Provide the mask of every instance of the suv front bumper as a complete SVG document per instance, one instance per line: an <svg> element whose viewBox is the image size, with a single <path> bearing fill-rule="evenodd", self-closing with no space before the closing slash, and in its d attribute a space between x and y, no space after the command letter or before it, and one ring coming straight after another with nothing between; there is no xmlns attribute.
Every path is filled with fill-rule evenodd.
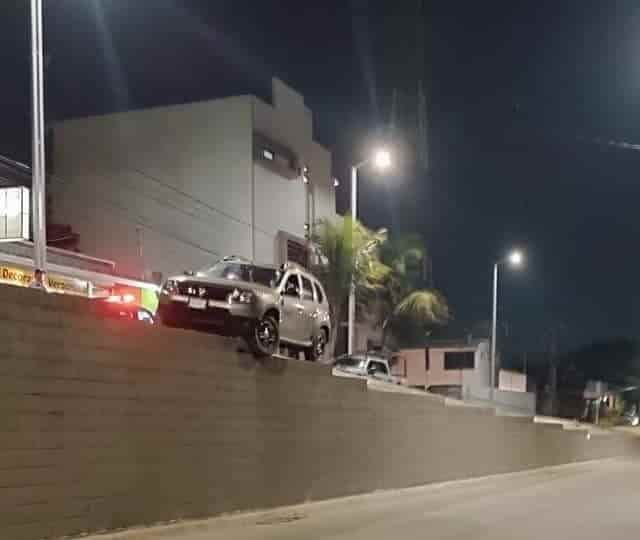
<svg viewBox="0 0 640 540"><path fill-rule="evenodd" d="M183 328L191 328L210 331L219 334L234 337L246 335L249 331L251 323L256 319L254 304L245 304L208 300L178 295L170 296L161 296L158 311L161 321L168 325Z"/></svg>

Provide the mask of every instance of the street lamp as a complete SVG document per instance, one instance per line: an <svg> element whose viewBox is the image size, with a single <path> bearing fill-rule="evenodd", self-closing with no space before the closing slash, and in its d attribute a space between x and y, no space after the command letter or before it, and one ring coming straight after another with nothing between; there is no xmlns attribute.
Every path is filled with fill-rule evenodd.
<svg viewBox="0 0 640 540"><path fill-rule="evenodd" d="M491 367L490 376L491 398L493 400L495 386L496 364L497 320L498 296L498 274L500 265L506 263L515 268L521 267L524 261L524 257L522 252L518 250L513 250L507 257L499 261L494 264L493 281L493 302L492 325L491 352Z"/></svg>
<svg viewBox="0 0 640 540"><path fill-rule="evenodd" d="M358 177L358 170L362 167L371 163L380 171L388 170L392 163L392 159L390 151L385 148L378 148L372 156L351 168L351 214L354 228L357 217L357 199ZM349 297L348 308L348 346L347 351L349 355L353 354L355 332L354 332L356 308L355 285L352 280Z"/></svg>
<svg viewBox="0 0 640 540"><path fill-rule="evenodd" d="M34 255L34 266L36 270L46 271L46 228L45 205L45 180L46 174L45 151L44 103L43 30L43 9L42 0L31 0L31 30L32 52L32 105L33 141L32 170L32 196Z"/></svg>
<svg viewBox="0 0 640 540"><path fill-rule="evenodd" d="M388 169L391 165L392 161L391 160L391 155L388 150L383 148L378 150L375 154L374 159L375 166L380 170L384 170Z"/></svg>
<svg viewBox="0 0 640 540"><path fill-rule="evenodd" d="M517 267L521 266L521 265L523 261L523 255L521 251L515 250L509 256L509 262L512 266Z"/></svg>

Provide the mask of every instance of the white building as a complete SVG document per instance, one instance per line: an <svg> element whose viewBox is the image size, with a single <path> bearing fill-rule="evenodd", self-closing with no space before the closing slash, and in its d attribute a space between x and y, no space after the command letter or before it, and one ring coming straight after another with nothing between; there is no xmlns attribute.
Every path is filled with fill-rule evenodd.
<svg viewBox="0 0 640 540"><path fill-rule="evenodd" d="M471 340L432 340L426 348L400 351L396 357L392 372L407 386L424 388L428 391L467 402L491 406L500 414L513 414L534 415L536 408L536 397L534 393L527 393L527 380L526 375L510 371L498 370L498 387L491 391L490 341L485 339Z"/></svg>
<svg viewBox="0 0 640 540"><path fill-rule="evenodd" d="M453 397L461 398L471 387L486 388L490 386L490 372L489 341L480 340L458 341L450 340L432 341L427 348L411 350L402 350L398 356L398 362L395 367L396 373L408 386L423 387L433 392L440 393Z"/></svg>
<svg viewBox="0 0 640 540"><path fill-rule="evenodd" d="M330 153L313 139L313 114L305 105L303 97L275 78L272 84L272 105L250 95L66 121L55 127L53 161L55 175L50 187L52 210L56 221L70 225L79 235L79 250L86 254L115 261L120 272L148 279L208 265L226 255L237 255L263 263L279 264L287 260L299 260L304 257L306 225L335 216L335 197ZM300 171L307 166L310 183L303 182Z"/></svg>

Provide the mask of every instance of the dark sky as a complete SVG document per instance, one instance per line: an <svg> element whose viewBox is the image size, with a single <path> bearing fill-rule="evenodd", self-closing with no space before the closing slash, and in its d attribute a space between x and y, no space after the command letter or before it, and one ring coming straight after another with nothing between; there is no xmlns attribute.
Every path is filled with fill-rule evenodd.
<svg viewBox="0 0 640 540"><path fill-rule="evenodd" d="M640 152L597 144L596 139L640 143L640 5L637 0L425 1L425 62L417 66L414 47L417 21L410 1L392 1L298 0L45 0L48 59L48 119L210 98L240 85L262 94L274 73L302 92L315 113L318 138L335 152L337 174L347 180L346 163L361 158L365 142L388 122L392 87L409 94L422 71L429 94L431 171L417 174L406 162L387 178L363 174L361 215L369 225L419 231L427 238L434 258L435 283L449 297L459 326L490 317L491 263L515 243L526 249L528 260L524 271L504 273L500 316L509 321L514 348L540 349L548 329L563 326L562 347L610 336L636 336L640 330L640 259L636 253L640 228ZM0 153L28 160L29 94L28 21L25 0L5 0L0 8L2 77ZM344 181L339 198L343 208L347 201Z"/></svg>

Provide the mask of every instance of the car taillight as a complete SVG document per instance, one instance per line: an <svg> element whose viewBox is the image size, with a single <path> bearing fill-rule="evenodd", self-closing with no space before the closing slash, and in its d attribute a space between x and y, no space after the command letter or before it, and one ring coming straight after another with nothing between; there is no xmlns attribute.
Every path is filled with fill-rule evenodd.
<svg viewBox="0 0 640 540"><path fill-rule="evenodd" d="M109 303L118 304L131 304L135 302L135 296L132 294L126 294L122 295L112 295L108 297L106 301Z"/></svg>

